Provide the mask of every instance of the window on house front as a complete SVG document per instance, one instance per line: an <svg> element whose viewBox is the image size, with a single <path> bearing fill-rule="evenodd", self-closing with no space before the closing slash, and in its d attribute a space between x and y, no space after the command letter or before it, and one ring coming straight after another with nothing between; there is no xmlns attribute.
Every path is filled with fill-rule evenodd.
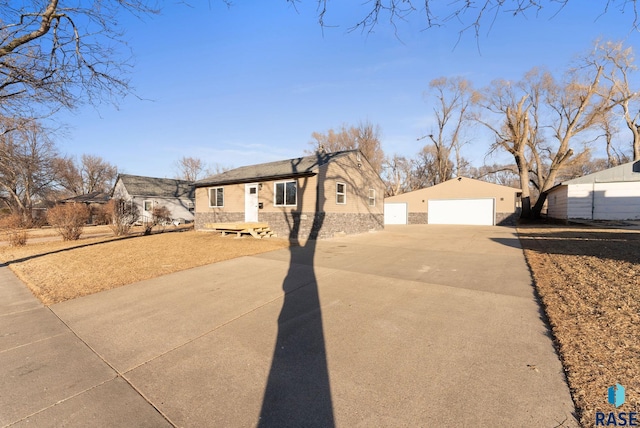
<svg viewBox="0 0 640 428"><path fill-rule="evenodd" d="M375 206L376 202L376 193L375 189L369 189L368 196L368 202L369 206Z"/></svg>
<svg viewBox="0 0 640 428"><path fill-rule="evenodd" d="M338 182L337 184L336 182L336 203L339 204L346 204L346 185L343 183Z"/></svg>
<svg viewBox="0 0 640 428"><path fill-rule="evenodd" d="M295 181L289 181L287 182L275 183L275 206L297 206L297 185Z"/></svg>
<svg viewBox="0 0 640 428"><path fill-rule="evenodd" d="M220 187L215 187L217 188L210 188L209 191L209 206L212 207L223 207L224 205L224 188Z"/></svg>
<svg viewBox="0 0 640 428"><path fill-rule="evenodd" d="M153 209L153 201L149 200L145 200L143 203L143 207L144 211L149 212L151 212Z"/></svg>

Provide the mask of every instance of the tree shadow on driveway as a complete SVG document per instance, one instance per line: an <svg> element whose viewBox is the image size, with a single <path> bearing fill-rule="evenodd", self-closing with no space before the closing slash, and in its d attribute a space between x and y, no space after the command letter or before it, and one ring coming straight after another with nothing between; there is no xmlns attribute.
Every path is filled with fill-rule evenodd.
<svg viewBox="0 0 640 428"><path fill-rule="evenodd" d="M316 240L324 221L323 208L324 201L318 196L316 204L313 224L307 241L300 247L301 223L300 213L292 212L291 220L286 217L289 229L289 239L294 244L290 248L290 260L288 272L283 282L284 301L278 320L278 332L258 423L258 427L335 427L321 308L317 282L313 260L316 248ZM305 188L310 185L308 177L298 181L298 207L302 207ZM331 154L318 154L318 165L326 163ZM326 170L320 167L319 182L326 177ZM295 172L296 165L292 165Z"/></svg>

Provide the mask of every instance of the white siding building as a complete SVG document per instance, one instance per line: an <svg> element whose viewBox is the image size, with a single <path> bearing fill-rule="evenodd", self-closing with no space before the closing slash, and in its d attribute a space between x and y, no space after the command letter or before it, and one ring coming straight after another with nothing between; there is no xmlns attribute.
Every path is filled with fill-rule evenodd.
<svg viewBox="0 0 640 428"><path fill-rule="evenodd" d="M635 161L564 182L551 189L548 195L548 216L558 219L623 220L640 220L640 161Z"/></svg>
<svg viewBox="0 0 640 428"><path fill-rule="evenodd" d="M152 216L153 209L159 207L167 207L173 220L183 220L187 222L193 221L194 215L195 197L193 183L182 180L147 177L124 174L120 174L117 179L112 194L112 198L123 199L136 205L140 214L139 221L144 222L149 221Z"/></svg>

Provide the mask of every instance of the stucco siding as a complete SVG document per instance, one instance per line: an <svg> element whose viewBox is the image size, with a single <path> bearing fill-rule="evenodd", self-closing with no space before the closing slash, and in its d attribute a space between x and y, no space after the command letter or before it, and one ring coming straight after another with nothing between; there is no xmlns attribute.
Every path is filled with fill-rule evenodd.
<svg viewBox="0 0 640 428"><path fill-rule="evenodd" d="M488 198L495 199L495 206L496 224L513 224L513 215L519 212L517 193L521 190L513 188L462 177L458 179L452 179L438 185L425 188L403 194L385 198L385 202L404 202L408 203L409 223L426 223L428 211L428 200L459 199L481 199Z"/></svg>
<svg viewBox="0 0 640 428"><path fill-rule="evenodd" d="M258 221L269 223L270 227L281 236L288 236L292 232L304 239L310 236L325 237L332 236L337 233L360 233L370 230L376 230L383 227L383 206L384 184L365 158L355 152L338 157L310 172L312 175L293 179L265 180L255 179L258 186L258 201L262 206L258 211ZM245 184L239 184L203 186L196 189L196 229L203 229L207 223L238 221L244 221L245 203ZM296 206L275 206L276 183L292 181L296 182L297 190ZM209 207L209 188L220 187L224 189L224 205L220 207ZM344 185L340 202L337 198L337 182ZM369 204L369 189L374 189L375 194L374 204ZM322 230L315 230L319 226Z"/></svg>
<svg viewBox="0 0 640 428"><path fill-rule="evenodd" d="M323 166L326 170L321 196L324 200L323 211L330 213L382 214L384 209L383 203L384 189L384 184L363 156L358 160L357 154L353 153ZM346 191L346 201L343 205L337 202L337 183L344 183ZM369 205L369 189L375 190L375 200L373 205ZM322 168L319 177L323 176Z"/></svg>

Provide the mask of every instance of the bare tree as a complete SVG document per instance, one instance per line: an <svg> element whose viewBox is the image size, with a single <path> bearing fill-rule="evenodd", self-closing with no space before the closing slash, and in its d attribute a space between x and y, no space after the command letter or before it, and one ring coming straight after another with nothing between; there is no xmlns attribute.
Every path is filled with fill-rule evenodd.
<svg viewBox="0 0 640 428"><path fill-rule="evenodd" d="M44 194L48 189L52 187L56 179L55 160L58 156L57 150L46 129L36 121L16 120L4 119L4 125L15 130L0 134L0 199L14 213L22 215L26 219L31 218L31 211L35 198Z"/></svg>
<svg viewBox="0 0 640 428"><path fill-rule="evenodd" d="M439 184L462 172L464 160L461 155L461 148L465 143L463 134L464 130L471 121L470 109L479 100L479 95L474 91L470 82L465 79L458 77L451 78L441 77L430 81L430 94L436 99L433 109L436 119L436 128L428 136L433 144L434 166L434 175L433 184ZM455 163L451 162L450 158L453 153L455 157Z"/></svg>
<svg viewBox="0 0 640 428"><path fill-rule="evenodd" d="M129 92L129 87L125 75L129 65L118 52L125 45L117 23L117 15L124 10L138 15L156 12L143 0L90 0L79 2L64 0L26 0L17 2L2 2L0 10L0 114L30 116L37 105L56 109L62 107L70 108L84 101L95 102L113 99Z"/></svg>
<svg viewBox="0 0 640 428"><path fill-rule="evenodd" d="M604 69L602 78L608 82L605 93L599 94L606 98L610 98L622 112L622 118L631 135L631 146L634 160L640 160L640 92L634 91L631 87L630 75L638 70L634 62L633 48L625 46L622 42L610 42L596 42L593 53L585 60L594 68L600 67ZM607 151L610 163L615 162L611 145L611 135L612 127L611 114L603 120L603 128L607 143ZM606 92L609 87L612 93Z"/></svg>
<svg viewBox="0 0 640 428"><path fill-rule="evenodd" d="M496 164L490 165L483 165L477 168L471 167L469 173L470 177L476 179L492 183L516 188L520 188L520 178L515 164L508 164L504 165Z"/></svg>
<svg viewBox="0 0 640 428"><path fill-rule="evenodd" d="M55 169L57 172L57 184L63 189L62 191L63 195L68 195L70 193L74 195L82 195L84 192L82 178L80 171L77 166L75 160L69 156L62 156L64 157L59 157L54 160Z"/></svg>
<svg viewBox="0 0 640 428"><path fill-rule="evenodd" d="M193 182L201 178L206 169L204 160L197 158L184 156L176 162L175 165L177 172L176 179L191 181Z"/></svg>
<svg viewBox="0 0 640 428"><path fill-rule="evenodd" d="M578 66L570 70L562 81L558 81L548 72L535 69L527 73L521 82L496 81L487 89L482 103L486 110L499 117L499 125L495 125L484 119L478 119L494 133L495 141L492 150L501 149L513 155L519 173L522 192L522 217L539 216L549 191L556 183L563 168L567 167L575 155L578 159L588 159L589 148L595 141L590 131L602 126L602 120L614 106L614 85L602 85L605 66L588 55ZM534 187L539 196L532 207L530 184ZM574 149L580 145L581 151L576 154Z"/></svg>
<svg viewBox="0 0 640 428"><path fill-rule="evenodd" d="M530 180L529 172L532 164L527 157L527 150L536 146L539 137L538 112L541 97L544 86L551 77L548 73L532 70L525 77L522 81L515 84L509 81L501 80L496 80L485 90L481 104L491 117L497 118L497 125L486 119L487 114L477 117L478 121L486 126L493 134L495 141L490 151L503 150L513 156L520 180L522 209L521 216L526 218L531 216L531 203Z"/></svg>
<svg viewBox="0 0 640 428"><path fill-rule="evenodd" d="M538 189L540 194L533 208L533 216L539 216L547 197L548 192L556 183L556 179L561 170L570 160L574 153L571 143L576 143L577 136L593 129L601 123L601 117L613 108L613 86L603 87L602 80L604 69L604 65L586 59L583 66L569 71L565 80L559 84L553 81L545 87L546 93L545 104L552 117L549 124L555 145L550 144L544 145L539 141L531 141L538 146L531 145L531 150L535 163ZM584 152L589 152L589 146L593 141L586 137L581 142ZM542 157L546 156L548 163Z"/></svg>
<svg viewBox="0 0 640 428"><path fill-rule="evenodd" d="M79 195L97 192L106 192L112 187L117 176L117 168L102 158L98 156L83 154L79 163L75 162L71 157L63 157L56 159L55 163L57 172L57 180L58 184L68 191L75 195Z"/></svg>
<svg viewBox="0 0 640 428"><path fill-rule="evenodd" d="M447 25L454 25L460 29L460 35L471 30L477 38L482 27L490 27L500 15L511 17L518 16L538 16L541 12L550 10L549 17L559 13L571 0L490 0L441 2L434 0L377 0L362 3L363 10L359 19L350 27L351 31L358 30L365 32L373 31L380 21L387 23L396 28L399 23L406 21L410 15L418 13L423 16L426 28L440 27ZM637 0L606 0L600 4L601 9L595 12L594 20L600 15L609 12L613 9L630 17L630 27L637 29L640 22L637 7ZM321 26L335 26L327 22L330 11L328 0L317 0L318 20ZM286 0L294 5L301 0Z"/></svg>
<svg viewBox="0 0 640 428"><path fill-rule="evenodd" d="M117 167L108 162L101 157L87 154L83 154L81 158L81 173L84 193L105 192L109 190L113 185L118 173Z"/></svg>
<svg viewBox="0 0 640 428"><path fill-rule="evenodd" d="M369 122L361 122L357 127L344 125L337 131L330 129L325 133L313 132L312 135L313 140L309 143L314 148L308 153L320 152L331 153L339 151L359 149L371 164L374 169L378 174L382 173L385 156L381 147L380 138L381 132L379 126L375 126Z"/></svg>
<svg viewBox="0 0 640 428"><path fill-rule="evenodd" d="M385 190L386 196L393 196L413 190L411 184L413 169L413 163L405 157L395 154L391 157L386 159L384 163L382 177L386 188Z"/></svg>

